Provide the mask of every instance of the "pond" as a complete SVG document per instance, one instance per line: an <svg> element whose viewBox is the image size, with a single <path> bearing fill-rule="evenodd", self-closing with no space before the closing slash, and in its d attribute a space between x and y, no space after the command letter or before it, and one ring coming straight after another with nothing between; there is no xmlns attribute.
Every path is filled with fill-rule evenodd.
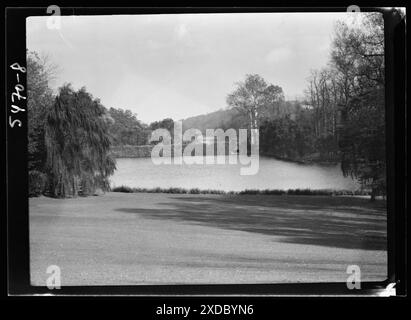
<svg viewBox="0 0 411 320"><path fill-rule="evenodd" d="M259 157L259 169L256 175L240 175L240 168L245 167L241 164L227 164L209 164L205 165L197 164L167 164L155 165L151 158L117 158L117 169L111 179L111 186L114 187L122 185L137 188L154 188L158 187L165 188L176 187L190 189L190 188L209 189L228 191L239 191L247 189L314 189L355 190L359 188L359 184L351 178L343 176L340 165L333 165L301 164L283 161L265 157Z"/></svg>

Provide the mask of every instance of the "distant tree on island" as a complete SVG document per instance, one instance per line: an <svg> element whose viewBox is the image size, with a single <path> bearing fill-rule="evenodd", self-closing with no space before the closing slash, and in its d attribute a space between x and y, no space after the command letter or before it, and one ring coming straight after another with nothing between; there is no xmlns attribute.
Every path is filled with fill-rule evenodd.
<svg viewBox="0 0 411 320"><path fill-rule="evenodd" d="M260 76L256 74L251 75L246 75L245 81L236 83L236 89L227 96L227 105L232 108L234 108L245 114L249 119L249 129L259 129L259 121L262 112L278 107L278 102L284 100L283 92L281 87L269 84ZM253 143L255 137L251 136L251 142ZM279 109L274 111L279 112Z"/></svg>

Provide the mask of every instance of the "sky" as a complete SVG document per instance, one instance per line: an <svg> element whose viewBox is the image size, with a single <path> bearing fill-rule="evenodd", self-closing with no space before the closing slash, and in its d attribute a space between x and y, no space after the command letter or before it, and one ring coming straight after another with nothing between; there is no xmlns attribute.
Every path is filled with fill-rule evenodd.
<svg viewBox="0 0 411 320"><path fill-rule="evenodd" d="M269 83L281 86L287 99L293 99L303 96L310 70L322 68L328 64L334 26L337 20L347 20L351 14L347 13L238 13L234 14L200 14L69 16L61 17L60 29L49 28L47 21L50 17L27 17L27 49L49 56L50 61L59 67L53 85L54 90L65 83L70 83L77 89L85 86L94 97L99 98L104 106L127 109L137 114L138 119L148 123L169 117L177 120L226 108L226 97L235 87L235 83L244 80L246 74L259 74Z"/></svg>

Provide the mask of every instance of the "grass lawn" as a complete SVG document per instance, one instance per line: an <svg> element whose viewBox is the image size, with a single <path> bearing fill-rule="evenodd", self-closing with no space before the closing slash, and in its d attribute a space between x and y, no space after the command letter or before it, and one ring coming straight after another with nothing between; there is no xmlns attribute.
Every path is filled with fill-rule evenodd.
<svg viewBox="0 0 411 320"><path fill-rule="evenodd" d="M58 265L61 269L61 285L104 285L220 283L317 282L345 282L348 276L346 272L347 266L354 264L360 266L362 281L374 281L385 280L387 271L386 240L386 212L384 200L371 203L367 200L353 197L257 195L211 195L144 193L108 193L100 196L70 199L55 199L43 197L30 199L30 240L31 280L33 285L45 285L48 276L46 272L48 265Z"/></svg>

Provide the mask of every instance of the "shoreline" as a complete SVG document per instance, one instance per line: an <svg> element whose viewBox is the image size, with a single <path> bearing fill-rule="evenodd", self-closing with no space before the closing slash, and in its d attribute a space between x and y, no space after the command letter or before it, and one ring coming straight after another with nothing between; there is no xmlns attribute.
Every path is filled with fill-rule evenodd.
<svg viewBox="0 0 411 320"><path fill-rule="evenodd" d="M267 158L271 158L276 160L305 165L319 165L330 166L337 165L341 162L336 159L323 159L316 157L318 158L312 158L311 159L309 155L302 157L298 158L294 158L280 157L272 154L268 154L262 153L259 155Z"/></svg>
<svg viewBox="0 0 411 320"><path fill-rule="evenodd" d="M116 159L127 158L131 159L136 158L150 158L152 149L155 145L119 145L117 146L113 146L110 152L112 156ZM268 153L260 153L259 156L287 162L300 164L305 165L311 165L315 164L320 165L335 165L339 163L339 161L335 159L323 159L319 157L313 157L313 153L302 157L294 158L283 157ZM174 158L174 146L172 143L171 148L171 157ZM228 156L228 148L225 148L227 154ZM205 148L206 144L203 144L204 149ZM186 143L181 146L185 147Z"/></svg>
<svg viewBox="0 0 411 320"><path fill-rule="evenodd" d="M227 191L215 189L183 188L174 187L166 188L157 187L155 188L134 188L122 185L117 187L111 188L110 192L129 193L155 193L178 194L209 194L232 195L280 195L323 196L356 196L367 197L371 195L370 191L355 190L357 191L345 190L319 189L288 189L284 190L280 189L247 189L240 191Z"/></svg>

